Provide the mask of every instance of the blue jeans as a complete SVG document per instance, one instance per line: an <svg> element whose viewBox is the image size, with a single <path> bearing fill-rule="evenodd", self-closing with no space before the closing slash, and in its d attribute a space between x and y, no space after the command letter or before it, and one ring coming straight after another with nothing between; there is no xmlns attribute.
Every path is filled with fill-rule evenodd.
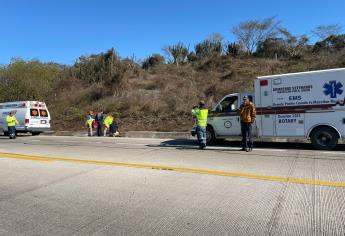
<svg viewBox="0 0 345 236"><path fill-rule="evenodd" d="M8 126L8 133L10 137L11 135L12 134L15 138L15 135L16 131L15 126Z"/></svg>
<svg viewBox="0 0 345 236"><path fill-rule="evenodd" d="M206 127L202 127L198 126L196 130L197 134L197 136L200 148L201 147L206 147Z"/></svg>
<svg viewBox="0 0 345 236"><path fill-rule="evenodd" d="M252 125L251 123L247 123L241 122L241 126L242 140L242 148L244 149L249 148L253 148L253 144L252 129Z"/></svg>

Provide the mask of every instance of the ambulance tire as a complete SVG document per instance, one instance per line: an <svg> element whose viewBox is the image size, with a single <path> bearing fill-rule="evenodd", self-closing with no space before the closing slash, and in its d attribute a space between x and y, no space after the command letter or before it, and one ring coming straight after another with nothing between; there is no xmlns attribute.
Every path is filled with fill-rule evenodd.
<svg viewBox="0 0 345 236"><path fill-rule="evenodd" d="M335 148L338 142L339 136L337 132L332 128L328 127L319 127L314 130L311 135L311 141L314 148L321 150L331 150Z"/></svg>
<svg viewBox="0 0 345 236"><path fill-rule="evenodd" d="M40 132L32 132L32 134L31 132L32 136L36 136L40 135Z"/></svg>
<svg viewBox="0 0 345 236"><path fill-rule="evenodd" d="M207 126L206 131L206 141L207 145L214 145L216 142L217 141L215 135L213 128L211 126Z"/></svg>

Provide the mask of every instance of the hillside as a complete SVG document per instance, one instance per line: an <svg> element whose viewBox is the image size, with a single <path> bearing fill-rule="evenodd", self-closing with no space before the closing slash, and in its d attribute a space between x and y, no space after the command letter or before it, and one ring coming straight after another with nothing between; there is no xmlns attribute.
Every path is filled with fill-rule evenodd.
<svg viewBox="0 0 345 236"><path fill-rule="evenodd" d="M43 63L37 60L27 61L20 59L15 59L8 65L2 66L0 70L0 101L23 100L43 100L47 102L51 113L53 128L57 130L79 130L84 128L86 113L90 110L97 111L102 109L106 112L114 113L122 131L127 130L188 131L192 124L190 110L201 99L205 100L208 107L212 108L219 99L230 92L253 90L253 80L258 76L274 74L296 72L345 67L345 43L340 47L315 51L315 45L308 45L302 55L296 56L260 56L256 54L209 54L205 57L193 59L189 58L184 60L180 63L172 62L166 64L160 55L154 55L140 64L134 60L120 58L113 49L101 54L84 57L80 57L74 65L68 66L51 63Z"/></svg>

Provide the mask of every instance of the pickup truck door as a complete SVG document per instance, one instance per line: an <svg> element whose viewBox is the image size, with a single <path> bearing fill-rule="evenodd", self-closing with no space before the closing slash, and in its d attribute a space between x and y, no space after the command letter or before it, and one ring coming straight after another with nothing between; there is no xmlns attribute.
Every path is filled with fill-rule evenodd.
<svg viewBox="0 0 345 236"><path fill-rule="evenodd" d="M228 96L226 97L219 103L214 112L212 112L212 117L210 117L210 121L211 121L215 130L216 136L237 136L241 135L241 131L239 115L239 96L237 95L231 95L233 96Z"/></svg>

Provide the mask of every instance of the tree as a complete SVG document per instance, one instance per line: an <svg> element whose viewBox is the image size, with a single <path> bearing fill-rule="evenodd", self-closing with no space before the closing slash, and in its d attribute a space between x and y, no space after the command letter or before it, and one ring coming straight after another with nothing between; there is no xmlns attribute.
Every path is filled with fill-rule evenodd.
<svg viewBox="0 0 345 236"><path fill-rule="evenodd" d="M305 35L300 36L296 36L287 30L283 28L279 28L279 37L275 37L269 38L259 43L255 55L262 57L267 57L271 58L273 57L277 59L282 57L285 58L298 58L302 57L304 52L308 49L307 45L308 39Z"/></svg>
<svg viewBox="0 0 345 236"><path fill-rule="evenodd" d="M222 54L223 50L223 37L221 34L217 33L215 33L203 41L195 45L195 52L197 57L200 58L206 58L212 56L219 56Z"/></svg>
<svg viewBox="0 0 345 236"><path fill-rule="evenodd" d="M337 35L341 33L342 31L342 27L338 24L331 24L327 25L320 25L316 27L312 30L312 32L317 38L318 36L319 41L323 41L324 40L332 35Z"/></svg>
<svg viewBox="0 0 345 236"><path fill-rule="evenodd" d="M248 20L239 24L232 29L232 33L236 36L239 44L243 45L248 54L252 54L256 49L259 43L264 41L269 38L275 37L278 33L278 28L281 22L277 21L275 17L271 17L261 20Z"/></svg>
<svg viewBox="0 0 345 236"><path fill-rule="evenodd" d="M190 52L187 57L188 62L195 62L199 59L198 58L195 53L196 52Z"/></svg>
<svg viewBox="0 0 345 236"><path fill-rule="evenodd" d="M279 31L281 35L283 35L285 42L285 50L287 53L289 57L296 58L300 58L305 50L306 50L307 44L307 43L309 40L307 36L306 35L296 36L295 36L290 32L287 29L281 28L280 27Z"/></svg>
<svg viewBox="0 0 345 236"><path fill-rule="evenodd" d="M284 57L288 56L286 50L285 51L286 45L286 41L283 39L285 38L279 37L280 38L274 37L276 38L269 38L262 42L260 42L258 46L255 54L260 57L273 58L273 57L277 58L280 57Z"/></svg>
<svg viewBox="0 0 345 236"><path fill-rule="evenodd" d="M158 65L164 64L165 62L165 58L159 54L153 54L153 55L145 59L142 64L142 68L144 69L148 69L152 67L154 67Z"/></svg>
<svg viewBox="0 0 345 236"><path fill-rule="evenodd" d="M225 51L226 55L230 55L231 56L236 57L241 54L242 50L243 51L241 47L242 46L237 43L233 42L234 43L228 43L226 46L226 47Z"/></svg>
<svg viewBox="0 0 345 236"><path fill-rule="evenodd" d="M343 35L332 35L327 38L324 40L316 43L313 48L313 52L318 52L324 50L330 52L339 51L337 50L344 49L345 47L345 34L341 34Z"/></svg>
<svg viewBox="0 0 345 236"><path fill-rule="evenodd" d="M177 44L164 47L163 50L170 58L170 60L169 61L178 66L182 63L185 62L189 53L189 49L181 42L178 42Z"/></svg>
<svg viewBox="0 0 345 236"><path fill-rule="evenodd" d="M127 68L126 64L122 62L115 50L112 48L104 53L88 56L81 56L74 66L77 72L76 74L77 78L86 81L91 84L93 83L97 83L100 85L104 85L110 93L116 92L120 92L124 87L126 83L126 76Z"/></svg>
<svg viewBox="0 0 345 236"><path fill-rule="evenodd" d="M61 71L63 67L56 64L50 63L43 63L37 60L25 61L23 59L17 58L18 59L13 59L9 65L0 68L0 100L4 101L33 100L46 100L49 95L52 91L52 83L58 78Z"/></svg>

